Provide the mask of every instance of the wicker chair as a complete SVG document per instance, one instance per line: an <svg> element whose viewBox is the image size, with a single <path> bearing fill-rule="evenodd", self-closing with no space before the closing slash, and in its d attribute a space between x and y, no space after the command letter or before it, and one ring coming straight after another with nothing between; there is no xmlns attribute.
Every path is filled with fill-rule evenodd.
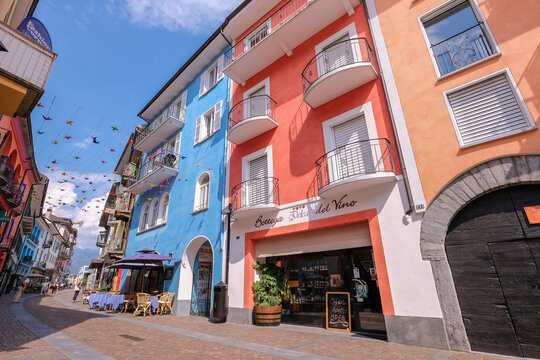
<svg viewBox="0 0 540 360"><path fill-rule="evenodd" d="M172 305L174 298L175 293L167 292L169 293L164 293L164 294L158 301L158 312L161 316L163 313L163 311L168 311L172 316L173 314Z"/></svg>
<svg viewBox="0 0 540 360"><path fill-rule="evenodd" d="M127 294L124 299L121 312L127 312L130 306L134 311L136 308L136 298L135 294Z"/></svg>
<svg viewBox="0 0 540 360"><path fill-rule="evenodd" d="M147 311L151 316L151 310L152 298L149 294L143 293L137 293L137 306L134 312L134 316L136 316L138 312L142 311L144 317L145 316L146 316Z"/></svg>

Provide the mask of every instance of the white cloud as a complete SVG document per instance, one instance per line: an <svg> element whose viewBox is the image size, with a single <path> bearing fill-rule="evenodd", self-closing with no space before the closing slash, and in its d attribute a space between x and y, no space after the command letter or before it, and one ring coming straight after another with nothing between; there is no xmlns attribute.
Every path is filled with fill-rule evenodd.
<svg viewBox="0 0 540 360"><path fill-rule="evenodd" d="M84 140L76 143L73 145L79 148L84 149L88 147L92 142L90 138L88 138Z"/></svg>
<svg viewBox="0 0 540 360"><path fill-rule="evenodd" d="M161 0L157 1L153 0L122 0L124 9L134 23L141 23L151 27L163 27L168 30L173 31L182 29L194 32L211 27L212 29L224 20L225 16L233 9L240 4L241 0Z"/></svg>

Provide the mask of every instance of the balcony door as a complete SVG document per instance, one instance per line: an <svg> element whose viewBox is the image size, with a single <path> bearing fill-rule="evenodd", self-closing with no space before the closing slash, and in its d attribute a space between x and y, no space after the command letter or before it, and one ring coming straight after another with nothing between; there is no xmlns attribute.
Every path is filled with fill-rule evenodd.
<svg viewBox="0 0 540 360"><path fill-rule="evenodd" d="M334 144L334 150L328 154L328 161L330 182L345 179L353 176L369 174L375 171L372 152L366 121L364 115L344 122L333 127L332 132Z"/></svg>
<svg viewBox="0 0 540 360"><path fill-rule="evenodd" d="M262 85L262 87L249 94L249 95L245 104L245 108L244 110L246 115L245 117L246 119L259 116L263 116L267 115L266 107L266 97L263 95L266 95L266 87Z"/></svg>
<svg viewBox="0 0 540 360"><path fill-rule="evenodd" d="M264 155L249 162L249 180L246 184L247 188L245 192L247 196L247 206L251 206L261 204L266 204L270 202L270 197L268 171L268 162L267 155Z"/></svg>
<svg viewBox="0 0 540 360"><path fill-rule="evenodd" d="M323 54L319 62L319 76L321 76L343 66L354 63L354 58L349 34L345 34L323 48Z"/></svg>

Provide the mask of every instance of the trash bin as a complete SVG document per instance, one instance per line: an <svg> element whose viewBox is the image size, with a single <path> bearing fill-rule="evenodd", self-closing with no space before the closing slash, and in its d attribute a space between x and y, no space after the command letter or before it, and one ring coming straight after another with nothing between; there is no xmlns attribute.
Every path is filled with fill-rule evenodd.
<svg viewBox="0 0 540 360"><path fill-rule="evenodd" d="M227 296L228 286L222 281L215 285L214 290L213 314L212 318L212 322L220 323L226 321L228 312L228 294Z"/></svg>

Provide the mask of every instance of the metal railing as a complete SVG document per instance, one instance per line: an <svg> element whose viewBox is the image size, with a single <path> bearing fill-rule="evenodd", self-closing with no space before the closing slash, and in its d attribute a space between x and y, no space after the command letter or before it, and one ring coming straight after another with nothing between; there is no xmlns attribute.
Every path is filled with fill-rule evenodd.
<svg viewBox="0 0 540 360"><path fill-rule="evenodd" d="M242 121L252 118L262 116L267 116L275 120L275 113L276 103L269 95L259 95L257 96L249 97L239 102L232 107L228 115L229 125L229 129Z"/></svg>
<svg viewBox="0 0 540 360"><path fill-rule="evenodd" d="M354 38L338 42L316 54L307 64L302 73L302 87L305 94L313 83L314 83L322 77L334 71L346 66L358 63L368 62L372 63L372 51L369 44L365 38Z"/></svg>
<svg viewBox="0 0 540 360"><path fill-rule="evenodd" d="M1 156L0 161L0 185L5 185L11 182L13 178L14 174L14 169L9 160L9 156Z"/></svg>
<svg viewBox="0 0 540 360"><path fill-rule="evenodd" d="M178 162L179 156L172 151L166 150L162 150L154 155L147 157L147 161L143 164L139 170L134 173L135 177L130 178L126 178L128 187L130 187L138 183L145 177L157 170L164 167L175 169L178 169Z"/></svg>
<svg viewBox="0 0 540 360"><path fill-rule="evenodd" d="M437 62L441 76L464 67L468 65L479 61L493 54L493 50L485 34L483 27L483 22L478 24L436 44L432 44L431 47Z"/></svg>
<svg viewBox="0 0 540 360"><path fill-rule="evenodd" d="M293 17L302 10L310 3L317 0L290 0L264 20L256 29L245 36L241 39L226 52L226 66L233 62L256 45L261 42L270 34Z"/></svg>
<svg viewBox="0 0 540 360"><path fill-rule="evenodd" d="M387 173L394 172L393 158L391 153L390 142L385 138L358 141L339 147L327 153L319 158L316 162L316 175L318 188L319 190L333 183L353 177L381 173Z"/></svg>
<svg viewBox="0 0 540 360"><path fill-rule="evenodd" d="M46 248L50 248L52 246L53 242L53 240L51 239L47 240L49 241L44 242L43 246L41 246L45 249Z"/></svg>
<svg viewBox="0 0 540 360"><path fill-rule="evenodd" d="M97 237L96 244L97 247L101 247L102 248L106 246L107 238L107 231L101 231L98 235Z"/></svg>
<svg viewBox="0 0 540 360"><path fill-rule="evenodd" d="M262 178L257 178L248 180L236 185L232 190L231 199L231 208L233 212L239 209L256 205L273 204L279 205L279 179L272 177L266 177Z"/></svg>
<svg viewBox="0 0 540 360"><path fill-rule="evenodd" d="M35 235L31 234L28 234L30 235L26 235L28 236L28 240L32 241L33 243L37 245L39 244L39 240L38 239Z"/></svg>
<svg viewBox="0 0 540 360"><path fill-rule="evenodd" d="M167 119L172 118L179 121L185 122L185 108L173 103L168 107L153 121L145 127L138 133L136 138L135 145L136 146L146 139L147 137L151 136L153 131L160 127Z"/></svg>
<svg viewBox="0 0 540 360"><path fill-rule="evenodd" d="M1 189L6 193L6 200L8 204L11 208L15 208L21 204L26 186L27 185L21 182L17 182L13 177L10 182Z"/></svg>

